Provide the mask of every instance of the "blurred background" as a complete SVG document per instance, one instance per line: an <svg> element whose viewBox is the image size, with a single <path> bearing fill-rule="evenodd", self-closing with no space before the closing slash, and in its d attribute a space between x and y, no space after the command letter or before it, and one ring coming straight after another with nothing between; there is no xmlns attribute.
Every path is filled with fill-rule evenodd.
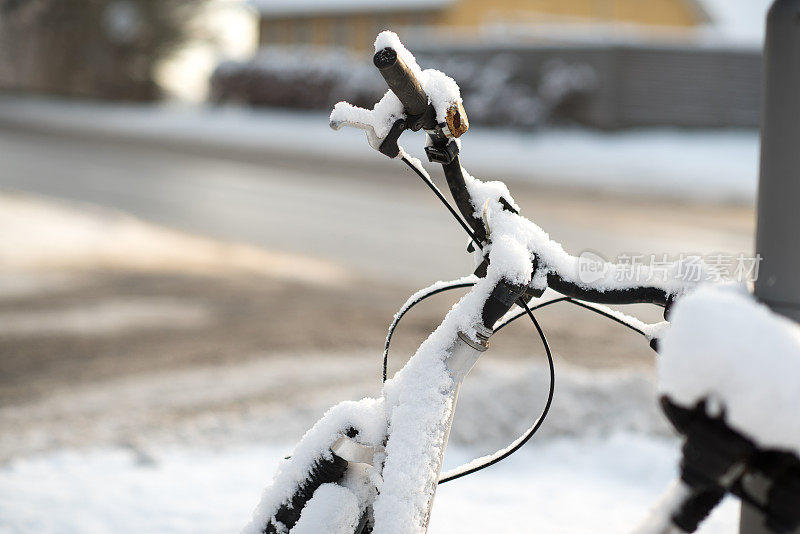
<svg viewBox="0 0 800 534"><path fill-rule="evenodd" d="M330 404L380 392L380 358L386 329L396 309L419 287L469 274L474 267L461 231L417 178L368 147L360 131L330 131L327 114L340 99L370 108L387 89L371 63L373 38L384 29L396 31L424 68L440 68L459 83L472 128L463 139L462 162L476 178L504 180L525 214L576 255L589 250L611 260L626 255L752 255L765 0L81 0L0 0L0 532L228 532L243 526L277 463ZM537 501L545 532L621 532L634 522L674 472L675 443L654 402L653 354L645 341L584 311L551 307L539 314L557 357L559 378L553 412L529 451L506 467L439 493L432 532L458 532L485 524L496 532L515 532ZM530 325L516 324L500 335L464 387L449 464L501 447L529 425L547 396L543 352ZM403 364L459 296L447 293L431 299L405 318L393 346L390 374ZM736 510L729 504L702 531L731 532ZM400 142L414 155L423 156L421 134L406 133ZM512 488L504 498L506 524L497 520L496 487ZM629 310L649 321L661 320L657 311L635 307Z"/></svg>

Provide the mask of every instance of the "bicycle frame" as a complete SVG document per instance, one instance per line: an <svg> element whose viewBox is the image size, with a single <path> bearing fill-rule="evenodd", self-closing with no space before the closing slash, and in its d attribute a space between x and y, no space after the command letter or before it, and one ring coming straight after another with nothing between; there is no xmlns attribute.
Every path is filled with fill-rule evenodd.
<svg viewBox="0 0 800 534"><path fill-rule="evenodd" d="M452 384L446 394L447 400L450 407L449 414L444 425L443 438L442 443L437 447L440 451L436 464L436 478L430 481L427 491L430 495L424 517L424 527L426 531L429 523L437 484L455 412L459 392L462 382L481 356L488 348L487 342L491 332L480 323L476 325L479 339L477 343L459 331L444 361L446 369L452 380Z"/></svg>

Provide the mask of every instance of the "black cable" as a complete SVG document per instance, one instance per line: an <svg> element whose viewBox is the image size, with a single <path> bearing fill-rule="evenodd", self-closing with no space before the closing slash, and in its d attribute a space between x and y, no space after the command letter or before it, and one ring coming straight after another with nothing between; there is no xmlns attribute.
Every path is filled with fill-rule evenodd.
<svg viewBox="0 0 800 534"><path fill-rule="evenodd" d="M553 396L555 379L553 361L549 345L539 324L531 311L537 309L560 302L567 302L592 311L621 324L647 337L642 331L612 315L584 303L575 300L570 297L560 297L529 308L522 298L518 301L524 309L516 315L501 323L493 332L496 333L518 318L526 314L530 316L539 333L546 351L550 370L550 389L547 402L541 414L534 424L519 440L515 446L507 450L502 454L470 469L439 480L439 485L484 469L501 461L520 449L525 443L531 439L541 426L549 411Z"/></svg>
<svg viewBox="0 0 800 534"><path fill-rule="evenodd" d="M469 236L472 241L478 249L483 250L474 232L466 223L450 204L441 192L437 186L433 183L431 179L418 169L416 165L412 163L409 159L403 156L402 161L414 171L429 187L436 195Z"/></svg>
<svg viewBox="0 0 800 534"><path fill-rule="evenodd" d="M440 287L433 290L420 296L401 310L395 317L388 330L384 348L383 359L382 381L386 383L387 377L388 359L388 355L391 339L396 328L403 316L412 308L424 300L430 297L443 292L454 289L470 287L474 286L476 282L458 282L453 284Z"/></svg>
<svg viewBox="0 0 800 534"><path fill-rule="evenodd" d="M440 484L465 476L490 466L506 458L515 452L522 446L536 433L549 412L554 390L554 366L551 352L545 336L538 322L533 315L531 309L521 298L519 301L524 309L523 314L528 313L537 329L546 351L550 370L550 388L546 405L534 424L515 446L502 455L487 462L474 467L467 471L453 476L439 480ZM475 282L459 282L437 288L423 294L402 309L395 317L389 329L385 343L383 359L383 382L387 380L388 355L391 339L396 328L403 316L412 308L424 300L437 294L454 289L470 287L474 286ZM570 299L568 297L562 297L539 304L533 310ZM519 316L517 316L500 325L495 331L496 333Z"/></svg>
<svg viewBox="0 0 800 534"><path fill-rule="evenodd" d="M521 298L520 302L523 310L502 323L493 330L495 334L523 315L529 315L538 331L547 354L551 377L548 400L541 414L534 424L520 439L516 446L499 456L459 474L444 478L439 481L440 484L468 475L495 464L511 455L524 445L539 429L549 411L554 389L554 366L548 342L538 322L533 315L532 311L561 302L567 302L591 311L625 326L638 333L647 337L641 330L604 311L576 300L570 297L563 296L539 304L531 308ZM417 304L430 297L449 290L474 286L475 282L460 282L437 288L420 296L401 310L395 317L389 329L385 343L383 358L383 382L387 381L388 353L392 336L399 322L406 313Z"/></svg>
<svg viewBox="0 0 800 534"><path fill-rule="evenodd" d="M648 337L646 333L643 331L629 323L603 310L597 308L589 304L571 298L567 301L572 304L591 311L626 327L633 331L638 333L644 337Z"/></svg>
<svg viewBox="0 0 800 534"><path fill-rule="evenodd" d="M441 478L438 482L439 485L469 475L493 465L505 459L518 450L538 431L548 414L553 400L555 384L555 374L553 357L546 337L541 327L525 301L522 298L517 301L524 309L527 314L531 319L538 332L547 356L550 377L550 381L548 395L546 403L540 415L533 425L514 446L508 449L498 456L492 458L484 463L480 464L465 471L457 473L448 477Z"/></svg>
<svg viewBox="0 0 800 534"><path fill-rule="evenodd" d="M640 334L645 337L649 337L643 331L629 323L602 310L590 305L570 297L561 297L539 305L533 308L534 310L556 302L567 302L593 312L624 326ZM499 327L495 329L495 333L510 323L523 316L527 313L523 310L502 323Z"/></svg>
<svg viewBox="0 0 800 534"><path fill-rule="evenodd" d="M387 335L384 348L382 378L385 383L388 371L388 354L391 340L395 330L399 322L406 313L412 308L424 300L437 294L453 289L471 287L475 283L459 283L441 287L422 295L413 301L398 314L390 326ZM570 297L563 296L539 304L531 308L532 311L554 304L561 302L567 302L598 314L622 325L646 337L648 337L643 331L628 323L604 311ZM495 328L493 333L497 333L503 328L520 317L524 316L527 312L524 309L505 321Z"/></svg>
<svg viewBox="0 0 800 534"><path fill-rule="evenodd" d="M521 317L526 315L527 313L525 309L523 309L515 315L499 324L493 331L494 335L512 322ZM531 308L532 312L539 309L553 304L570 300L570 297L559 297L539 304Z"/></svg>

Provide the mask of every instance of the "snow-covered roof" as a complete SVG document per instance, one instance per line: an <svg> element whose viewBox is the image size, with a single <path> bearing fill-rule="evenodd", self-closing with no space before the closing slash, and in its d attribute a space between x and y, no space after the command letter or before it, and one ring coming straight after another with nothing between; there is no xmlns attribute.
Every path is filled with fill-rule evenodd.
<svg viewBox="0 0 800 534"><path fill-rule="evenodd" d="M700 4L711 20L710 25L713 31L725 40L759 45L763 41L766 17L767 11L774 0L695 0Z"/></svg>
<svg viewBox="0 0 800 534"><path fill-rule="evenodd" d="M425 10L437 10L448 6L456 0L305 0L249 0L249 4L255 7L261 14L270 15L300 15L319 14L367 12L401 12Z"/></svg>

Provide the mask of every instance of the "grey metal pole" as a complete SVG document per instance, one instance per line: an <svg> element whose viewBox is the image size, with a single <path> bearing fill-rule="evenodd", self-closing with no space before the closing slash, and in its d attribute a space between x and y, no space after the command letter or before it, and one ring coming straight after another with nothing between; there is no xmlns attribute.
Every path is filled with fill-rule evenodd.
<svg viewBox="0 0 800 534"><path fill-rule="evenodd" d="M800 218L800 0L775 0L767 16L767 29L764 50L764 80L761 125L761 153L756 240L756 251L762 258L755 286L755 295L777 312L800 321Z"/></svg>
<svg viewBox="0 0 800 534"><path fill-rule="evenodd" d="M776 312L800 322L800 220L800 0L775 0L767 17L764 51L764 72L761 124L761 156L757 211L756 250L762 259L755 284L755 296ZM772 532L764 524L764 518L760 512L749 506L743 504L739 534L768 534ZM753 481L754 485L764 491L766 484Z"/></svg>

